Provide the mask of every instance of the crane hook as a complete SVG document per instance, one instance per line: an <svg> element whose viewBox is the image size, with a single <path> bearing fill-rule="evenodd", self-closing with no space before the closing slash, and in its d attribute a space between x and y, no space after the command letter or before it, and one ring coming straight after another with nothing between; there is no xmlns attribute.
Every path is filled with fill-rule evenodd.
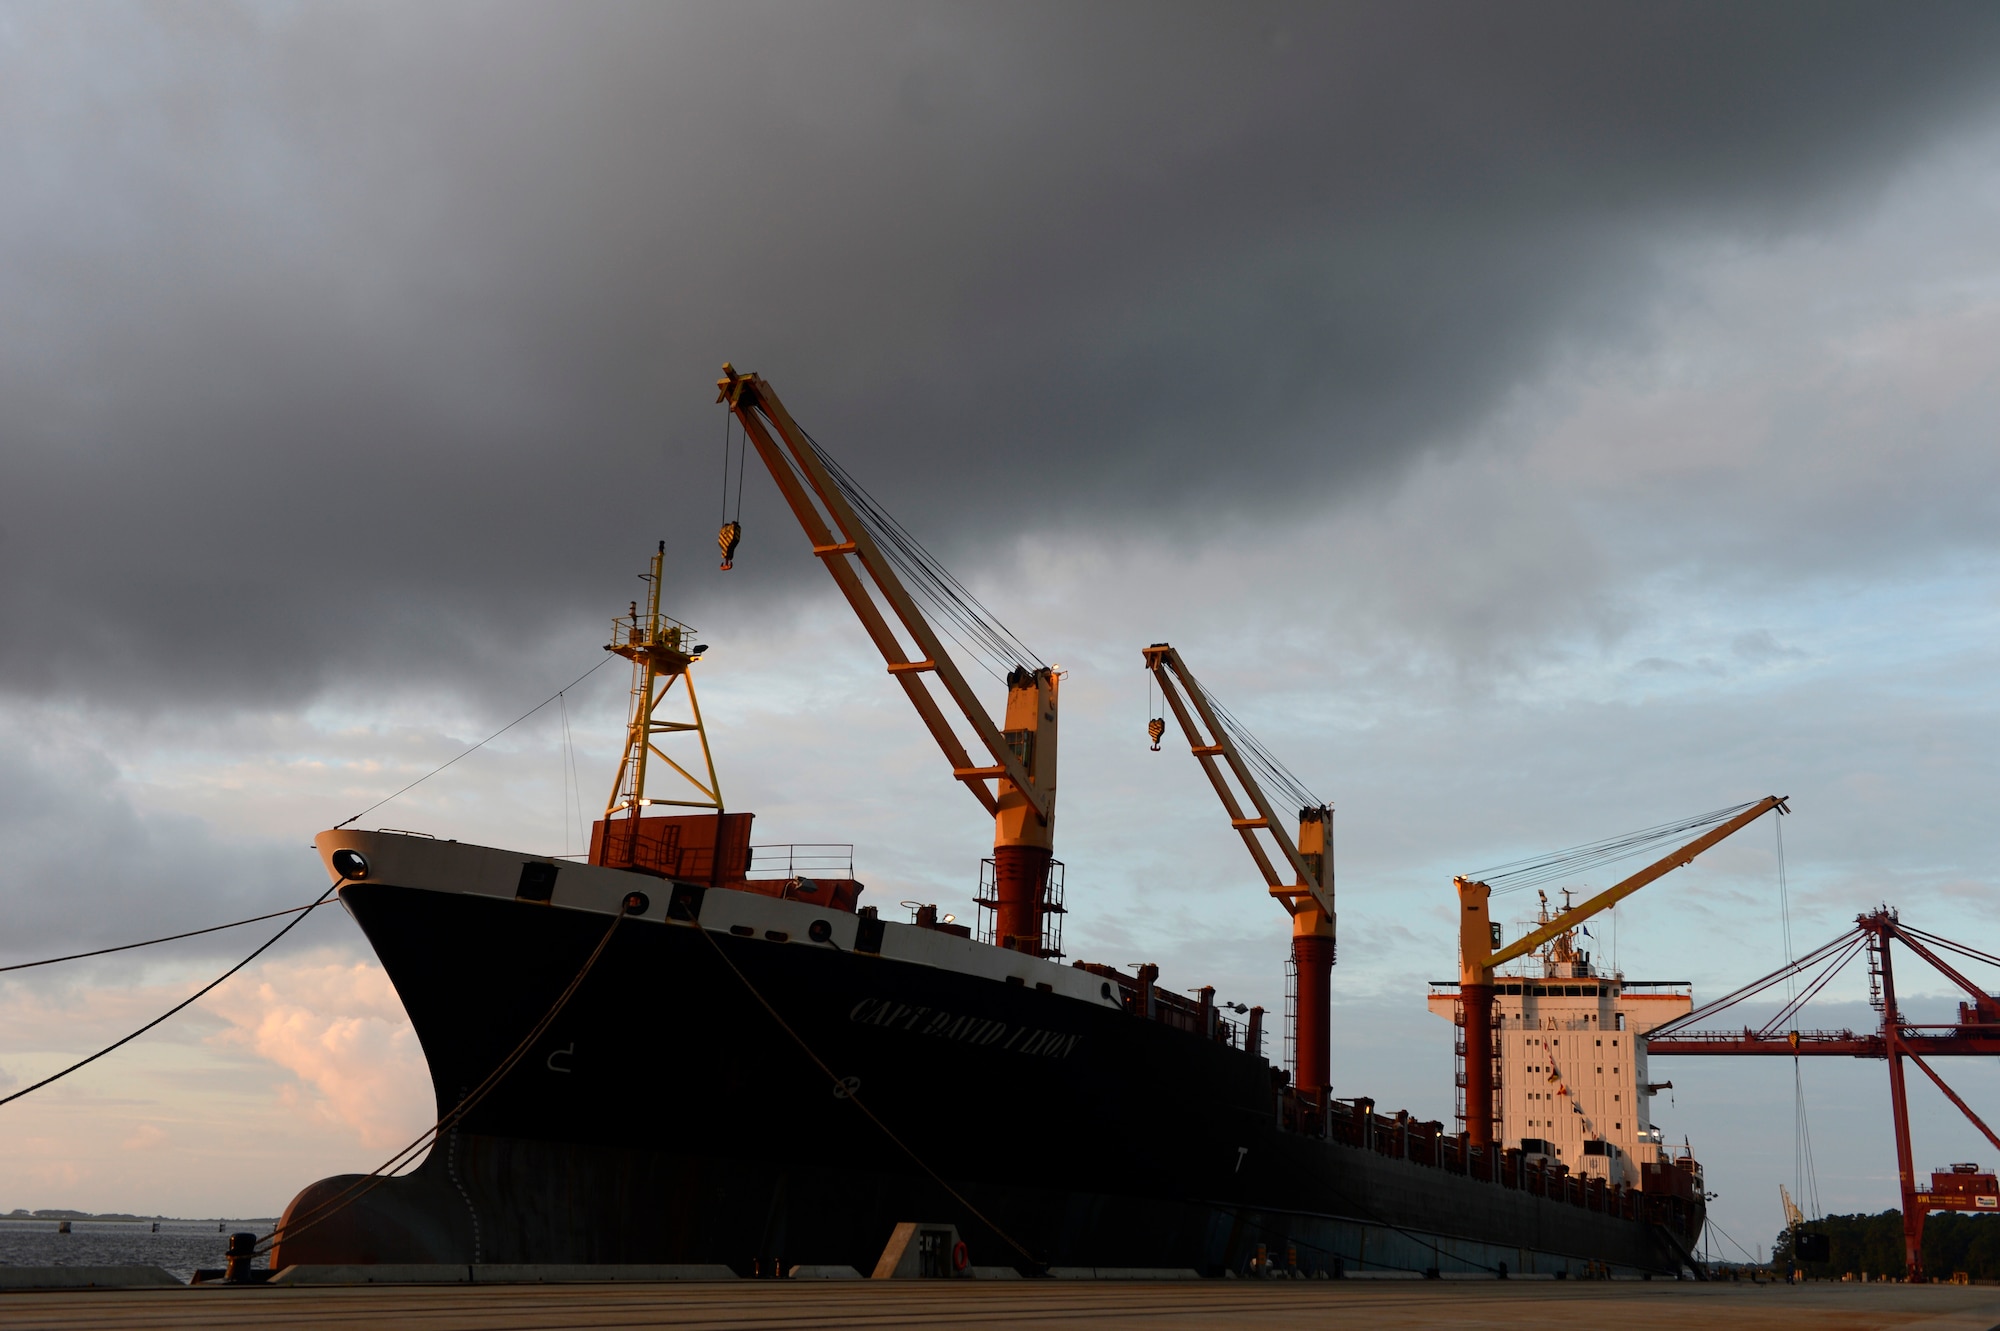
<svg viewBox="0 0 2000 1331"><path fill-rule="evenodd" d="M740 522L731 521L723 524L718 534L717 542L722 554L721 569L726 571L732 568L733 556L741 538L742 530Z"/></svg>
<svg viewBox="0 0 2000 1331"><path fill-rule="evenodd" d="M1155 717L1148 722L1147 730L1151 743L1151 751L1160 751L1160 743L1165 731L1164 718Z"/></svg>

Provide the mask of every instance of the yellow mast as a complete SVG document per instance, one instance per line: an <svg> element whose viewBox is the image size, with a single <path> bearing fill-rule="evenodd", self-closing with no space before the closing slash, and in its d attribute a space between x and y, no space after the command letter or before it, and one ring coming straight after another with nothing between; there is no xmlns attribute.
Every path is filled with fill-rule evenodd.
<svg viewBox="0 0 2000 1331"><path fill-rule="evenodd" d="M723 803L690 669L707 645L693 642L694 630L659 611L665 546L662 540L652 560L647 603L643 613L635 601L628 616L614 619L612 640L605 648L634 662L627 741L604 815L607 823L622 812L633 823L632 836L637 837L636 821L646 806L663 805L723 812ZM661 760L691 786L697 798L657 798L646 795L649 759ZM692 733L699 745L705 782L662 749L656 736ZM661 711L677 681L683 683L689 720L662 718Z"/></svg>

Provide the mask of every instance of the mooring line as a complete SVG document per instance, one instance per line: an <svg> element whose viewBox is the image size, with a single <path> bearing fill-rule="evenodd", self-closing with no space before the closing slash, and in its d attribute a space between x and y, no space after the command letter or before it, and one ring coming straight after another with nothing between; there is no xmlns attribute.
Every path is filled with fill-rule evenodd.
<svg viewBox="0 0 2000 1331"><path fill-rule="evenodd" d="M131 1033L77 1062L21 1090L0 1098L1 1107L67 1076L112 1052L166 1021L207 994L237 973L281 939L313 910L325 902L347 881L344 877L327 889L318 900L302 910L276 933L243 959L189 997Z"/></svg>
<svg viewBox="0 0 2000 1331"><path fill-rule="evenodd" d="M836 1074L730 959L710 932L696 919L692 924L727 967L780 1027L828 1078L837 1096L853 1103L887 1138L973 1217L1022 1256L1031 1267L1040 1268L1043 1262L986 1216L938 1173L859 1098L858 1089Z"/></svg>
<svg viewBox="0 0 2000 1331"><path fill-rule="evenodd" d="M332 1198L312 1208L291 1225L281 1221L270 1234L258 1240L257 1251L264 1252L282 1240L294 1238L356 1202L390 1178L424 1148L445 1132L455 1128L513 1069L566 1007L606 950L614 934L628 914L635 913L635 894L629 896L579 971L559 995L552 1006L507 1057L486 1078L418 1138Z"/></svg>
<svg viewBox="0 0 2000 1331"><path fill-rule="evenodd" d="M290 914L301 914L315 909L326 901L323 895L319 900L300 906L267 913L231 922L156 938L41 960L0 966L0 973L28 969L155 945L230 929Z"/></svg>

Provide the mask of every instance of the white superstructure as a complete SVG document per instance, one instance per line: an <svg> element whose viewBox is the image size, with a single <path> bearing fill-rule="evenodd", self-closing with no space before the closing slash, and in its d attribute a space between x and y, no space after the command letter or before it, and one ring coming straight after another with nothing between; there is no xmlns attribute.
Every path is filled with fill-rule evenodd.
<svg viewBox="0 0 2000 1331"><path fill-rule="evenodd" d="M1617 973L1601 975L1565 934L1514 974L1495 974L1496 1142L1557 1159L1574 1173L1638 1186L1641 1165L1667 1159L1659 1129L1651 1123L1650 1103L1660 1084L1648 1081L1644 1034L1692 1009L1691 987L1683 982L1634 982ZM1448 1021L1459 1021L1456 983L1436 982L1427 1002L1431 1011Z"/></svg>

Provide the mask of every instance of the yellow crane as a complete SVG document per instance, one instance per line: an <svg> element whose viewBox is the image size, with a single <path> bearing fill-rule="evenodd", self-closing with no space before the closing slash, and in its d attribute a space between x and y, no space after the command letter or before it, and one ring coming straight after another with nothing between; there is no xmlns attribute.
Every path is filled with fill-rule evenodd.
<svg viewBox="0 0 2000 1331"><path fill-rule="evenodd" d="M1224 808L1266 883L1268 892L1290 913L1293 925L1292 953L1298 981L1294 1016L1295 1084L1300 1093L1323 1103L1330 1083L1330 970L1335 961L1336 939L1331 806L1304 792L1293 777L1286 782L1300 792L1296 841L1291 837L1254 772L1253 756L1289 778L1248 734L1237 734L1170 644L1158 642L1144 649L1144 659ZM1258 833L1269 835L1290 873L1289 881L1268 853ZM1155 721L1150 729L1156 745L1164 723ZM1246 743L1256 751L1246 756Z"/></svg>
<svg viewBox="0 0 2000 1331"><path fill-rule="evenodd" d="M1682 866L1772 810L1787 813L1786 797L1770 796L1736 810L1727 819L1606 890L1569 909L1504 947L1498 947L1498 928L1489 916L1490 885L1462 875L1453 880L1460 903L1460 990L1465 1032L1466 1128L1470 1145L1490 1150L1493 1144L1493 1030L1494 970L1540 948L1670 872Z"/></svg>
<svg viewBox="0 0 2000 1331"><path fill-rule="evenodd" d="M725 363L716 399L729 407L832 577L950 764L950 771L995 818L994 881L995 943L1035 955L1045 955L1056 777L1059 671L1032 659L1016 659L1007 675L1004 723L996 724L969 685L897 569L914 569L920 586L962 608L975 602L860 491L791 416L766 380ZM947 704L962 716L989 761L975 763L947 715ZM730 522L719 539L726 559L733 557L742 529ZM960 628L992 629L975 616ZM943 691L943 704L931 687L933 678ZM1009 634L1003 647L1019 649Z"/></svg>

